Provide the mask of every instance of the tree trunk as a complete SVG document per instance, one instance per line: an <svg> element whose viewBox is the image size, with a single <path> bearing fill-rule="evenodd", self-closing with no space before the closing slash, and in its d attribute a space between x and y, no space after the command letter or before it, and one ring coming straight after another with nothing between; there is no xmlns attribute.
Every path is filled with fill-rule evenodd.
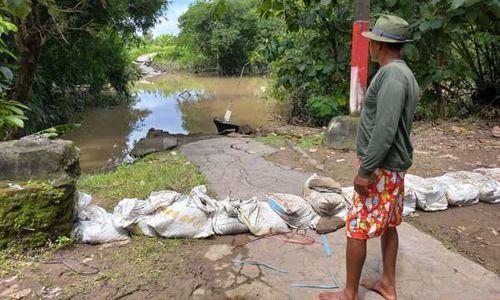
<svg viewBox="0 0 500 300"><path fill-rule="evenodd" d="M437 98L437 117L441 119L445 119L446 114L445 107L446 105L444 97L443 99L442 90L440 84L436 83L434 83L434 88L435 94Z"/></svg>
<svg viewBox="0 0 500 300"><path fill-rule="evenodd" d="M16 74L16 78L13 91L13 99L22 103L27 103L31 95L34 78L41 52L42 40L41 34L34 28L31 15L25 19L17 22L18 30L15 35L15 41L18 51L19 67Z"/></svg>

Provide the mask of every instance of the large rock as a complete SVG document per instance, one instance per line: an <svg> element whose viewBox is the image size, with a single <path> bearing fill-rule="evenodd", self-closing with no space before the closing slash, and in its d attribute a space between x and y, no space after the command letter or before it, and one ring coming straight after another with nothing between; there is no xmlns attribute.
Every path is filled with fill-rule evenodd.
<svg viewBox="0 0 500 300"><path fill-rule="evenodd" d="M131 156L138 158L143 157L149 154L170 149L177 147L178 143L178 137L171 135L167 132L159 130L150 129L146 137L138 141L134 146L131 152Z"/></svg>
<svg viewBox="0 0 500 300"><path fill-rule="evenodd" d="M12 183L0 182L0 248L10 247L31 248L44 246L49 239L54 239L62 235L68 235L72 227L74 217L75 185L70 184L55 186L50 181L28 181L22 183L18 182L14 184Z"/></svg>
<svg viewBox="0 0 500 300"><path fill-rule="evenodd" d="M60 182L65 183L74 179L80 174L79 159L79 151L71 141L59 140L51 140L38 136L28 136L18 140L4 142L0 143L0 180L28 180L32 179L41 180L56 180Z"/></svg>
<svg viewBox="0 0 500 300"><path fill-rule="evenodd" d="M325 142L327 146L334 149L345 150L356 150L356 143L358 120L360 120L356 117L346 116L339 116L332 119L328 127L326 135L326 140Z"/></svg>
<svg viewBox="0 0 500 300"><path fill-rule="evenodd" d="M74 220L75 192L76 179L80 172L79 165L79 151L72 142L61 140L50 140L37 136L30 136L19 140L0 143L0 196L0 248L9 247L31 248L45 245L48 240L69 234Z"/></svg>

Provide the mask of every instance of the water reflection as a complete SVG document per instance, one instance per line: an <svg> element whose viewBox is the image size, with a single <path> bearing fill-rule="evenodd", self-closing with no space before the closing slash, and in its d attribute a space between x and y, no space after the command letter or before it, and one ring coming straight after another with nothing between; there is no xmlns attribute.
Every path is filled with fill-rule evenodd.
<svg viewBox="0 0 500 300"><path fill-rule="evenodd" d="M73 140L81 150L81 165L83 172L111 166L115 163L123 161L128 152L136 141L146 136L147 131L151 128L159 129L174 133L216 133L216 128L212 121L215 116L223 116L233 98L232 112L232 122L239 124L247 124L254 127L271 125L276 123L274 116L282 112L274 102L261 98L266 86L266 80L262 78L244 78L237 90L238 78L203 77L188 75L174 75L170 74L156 77L149 82L143 82L136 84L135 91L137 99L134 104L120 106L108 109L97 108L89 109L81 115L82 126L66 134L64 138Z"/></svg>

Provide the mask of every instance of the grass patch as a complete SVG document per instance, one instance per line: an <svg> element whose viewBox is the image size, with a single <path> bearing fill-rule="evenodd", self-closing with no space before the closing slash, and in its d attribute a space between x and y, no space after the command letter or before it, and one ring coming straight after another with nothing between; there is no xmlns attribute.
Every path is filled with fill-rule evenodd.
<svg viewBox="0 0 500 300"><path fill-rule="evenodd" d="M298 146L304 149L319 148L323 146L324 146L324 142L325 136L324 138L324 133L319 133L321 134L316 134L300 138L298 142Z"/></svg>
<svg viewBox="0 0 500 300"><path fill-rule="evenodd" d="M280 135L276 135L270 134L271 135L267 135L257 136L255 139L259 142L270 145L277 146L284 146L286 145L286 141L288 138L288 137Z"/></svg>
<svg viewBox="0 0 500 300"><path fill-rule="evenodd" d="M161 152L152 154L132 164L123 165L111 173L82 176L78 182L78 189L88 193L92 195L96 203L106 209L111 209L123 198L136 198L143 199L147 198L152 191L167 190L173 190L183 193L187 193L195 186L207 183L206 178L198 171L197 167L188 161L186 157L174 151L170 152Z"/></svg>
<svg viewBox="0 0 500 300"><path fill-rule="evenodd" d="M320 148L324 146L324 132L319 134L314 134L305 136L298 138L286 135L278 135L274 134L258 136L254 139L259 142L270 145L275 146L281 147L286 145L287 140L293 141L296 144L301 148L307 150L313 148Z"/></svg>
<svg viewBox="0 0 500 300"><path fill-rule="evenodd" d="M140 56L144 54L146 54L158 52L163 51L164 47L157 45L147 45L139 47L129 50L129 54L132 59L135 60Z"/></svg>

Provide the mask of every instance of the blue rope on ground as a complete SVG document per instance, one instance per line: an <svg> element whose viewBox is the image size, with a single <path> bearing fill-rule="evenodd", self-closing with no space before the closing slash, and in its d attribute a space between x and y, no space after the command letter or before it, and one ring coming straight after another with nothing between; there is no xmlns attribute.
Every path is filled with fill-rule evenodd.
<svg viewBox="0 0 500 300"><path fill-rule="evenodd" d="M288 270L284 269L280 269L272 266L268 264L255 261L248 261L234 260L232 261L236 264L243 264L249 265L262 266L275 271L282 273L288 273Z"/></svg>
<svg viewBox="0 0 500 300"><path fill-rule="evenodd" d="M328 257L331 257L333 254L332 248L331 248L326 234L322 235L321 236L321 237L325 252Z"/></svg>

